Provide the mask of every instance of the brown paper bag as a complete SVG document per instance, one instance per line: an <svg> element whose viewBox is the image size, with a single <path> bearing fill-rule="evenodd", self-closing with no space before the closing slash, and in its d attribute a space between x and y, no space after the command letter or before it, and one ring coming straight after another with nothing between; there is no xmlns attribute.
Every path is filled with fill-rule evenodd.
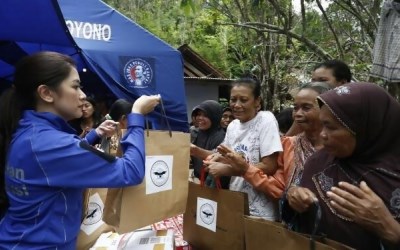
<svg viewBox="0 0 400 250"><path fill-rule="evenodd" d="M306 235L294 232L283 227L282 223L269 221L261 218L249 216L245 216L244 221L245 232L246 250L258 250L263 248L264 245L266 249L276 250L284 249L291 250L307 250L311 249L310 237ZM350 250L351 248L340 243L325 238L320 240L323 242L316 241L313 249L318 250Z"/></svg>
<svg viewBox="0 0 400 250"><path fill-rule="evenodd" d="M118 191L109 192L107 198L106 202L104 219L107 223L116 227L119 233L126 233L162 220L168 218L184 213L186 207L186 203L188 192L188 183L187 179L189 170L190 136L188 133L178 132L172 132L171 134L167 131L154 131L150 130L145 133L146 155L146 176L142 184L135 186L123 188Z"/></svg>
<svg viewBox="0 0 400 250"><path fill-rule="evenodd" d="M111 202L117 203L119 195L122 191L121 189L105 188L89 188L85 190L83 200L83 215L81 227L77 240L77 250L83 250L88 249L93 246L93 245L101 234L106 232L115 231L115 227L103 222L103 213L105 210L107 196L116 197L116 199L112 199ZM104 152L114 156L121 156L122 153L119 142L123 134L127 131L123 129L117 131L117 133L110 138L103 138L99 147ZM96 201L96 197L92 197L97 193L102 201ZM112 215L116 216L119 212L118 210ZM115 221L120 218L112 218L110 220ZM97 220L101 217L101 221ZM96 228L94 232L92 228ZM119 206L115 206L116 209Z"/></svg>
<svg viewBox="0 0 400 250"><path fill-rule="evenodd" d="M84 195L84 200L83 207L84 209L81 227L77 240L77 250L86 250L91 248L101 234L107 232L114 231L114 227L104 223L103 218L104 204L106 199L107 193L107 188L90 188L85 190Z"/></svg>
<svg viewBox="0 0 400 250"><path fill-rule="evenodd" d="M190 182L189 185L189 192L186 211L184 215L183 230L183 238L196 249L206 250L209 249L220 249L241 250L245 250L244 237L244 232L243 215L249 215L248 197L246 193L232 191L220 189L214 189ZM207 226L215 223L215 231ZM210 199L211 206L207 203ZM212 205L214 203L216 210Z"/></svg>

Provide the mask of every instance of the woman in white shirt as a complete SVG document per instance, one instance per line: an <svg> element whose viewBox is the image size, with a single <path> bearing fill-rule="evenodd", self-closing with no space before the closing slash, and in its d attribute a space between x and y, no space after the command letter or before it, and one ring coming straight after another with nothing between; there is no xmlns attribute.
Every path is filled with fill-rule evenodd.
<svg viewBox="0 0 400 250"><path fill-rule="evenodd" d="M256 176L263 175L273 175L277 169L277 155L282 149L277 121L272 113L268 111L260 111L261 104L260 89L260 82L251 78L242 78L234 82L230 94L230 107L234 116L236 119L229 124L224 141L218 148L219 155L211 157L205 163L210 174L214 176L232 176L230 186L230 190L244 192L248 194L250 214L254 216L262 217L269 220L277 220L277 200L284 188L284 180L272 178L271 181L276 183L270 185L272 189L266 188L262 190L257 190L253 185L251 179ZM233 153L242 156L248 164L246 168L239 169L224 155ZM273 190L279 185L279 191Z"/></svg>

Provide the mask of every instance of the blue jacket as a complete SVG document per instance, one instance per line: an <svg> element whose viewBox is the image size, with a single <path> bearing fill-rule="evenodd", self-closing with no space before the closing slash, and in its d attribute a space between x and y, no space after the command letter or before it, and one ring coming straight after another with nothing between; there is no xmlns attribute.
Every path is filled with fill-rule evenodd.
<svg viewBox="0 0 400 250"><path fill-rule="evenodd" d="M0 249L75 249L76 241L81 222L83 189L90 187L122 187L141 183L144 177L145 169L145 159L143 126L144 122L143 116L138 114L128 114L128 131L121 142L122 148L126 154L121 158L115 158L104 154L88 145L99 138L94 130L83 140L74 134L74 130L61 118L52 113L40 113L33 111L25 111L10 145L5 172L5 184L10 206L4 217L0 222Z"/></svg>

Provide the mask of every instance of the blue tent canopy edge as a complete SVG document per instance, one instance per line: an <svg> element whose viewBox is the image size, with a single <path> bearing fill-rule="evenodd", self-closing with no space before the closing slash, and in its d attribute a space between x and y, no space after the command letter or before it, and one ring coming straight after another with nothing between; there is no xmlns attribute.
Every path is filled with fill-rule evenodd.
<svg viewBox="0 0 400 250"><path fill-rule="evenodd" d="M162 96L167 117L172 129L178 131L188 131L188 126L183 74L183 62L180 52L167 44L143 28L101 1L97 0L46 0L36 1L14 0L3 0L0 7L0 89L8 87L12 81L13 65L24 56L40 51L48 50L70 55L76 62L85 88L94 91L98 90L109 91L116 97L133 101L141 95L158 94ZM149 115L155 129L166 129L165 120L159 107Z"/></svg>

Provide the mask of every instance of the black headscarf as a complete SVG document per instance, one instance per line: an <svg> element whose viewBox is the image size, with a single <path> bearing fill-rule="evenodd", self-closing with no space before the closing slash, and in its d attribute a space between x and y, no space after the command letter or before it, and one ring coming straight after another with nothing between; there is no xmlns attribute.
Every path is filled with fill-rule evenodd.
<svg viewBox="0 0 400 250"><path fill-rule="evenodd" d="M208 150L212 150L216 148L224 139L225 135L225 131L220 127L220 123L222 116L222 109L221 105L217 102L212 100L206 100L199 105L194 108L193 113L196 114L200 110L204 112L206 116L210 119L211 123L211 127L206 130L199 130L197 137L193 144L201 148ZM196 177L200 177L200 172L202 165L202 159L192 157L192 160L194 169L194 173Z"/></svg>
<svg viewBox="0 0 400 250"><path fill-rule="evenodd" d="M319 231L331 238L349 245L357 249L380 249L380 242L377 236L356 224L349 219L337 214L330 204L326 193L333 186L337 186L340 181L348 182L358 186L361 181L365 181L372 190L382 199L389 210L396 219L400 222L400 135L399 131L400 125L400 104L382 88L374 84L368 83L349 83L336 88L323 94L318 97L320 106L326 105L339 122L349 130L356 138L356 149L350 157L340 159L331 155L325 150L320 150L308 159L304 167L304 171L300 186L307 187L317 195L322 211L322 218ZM304 232L310 233L313 227L308 223L315 216L305 212L301 217Z"/></svg>

